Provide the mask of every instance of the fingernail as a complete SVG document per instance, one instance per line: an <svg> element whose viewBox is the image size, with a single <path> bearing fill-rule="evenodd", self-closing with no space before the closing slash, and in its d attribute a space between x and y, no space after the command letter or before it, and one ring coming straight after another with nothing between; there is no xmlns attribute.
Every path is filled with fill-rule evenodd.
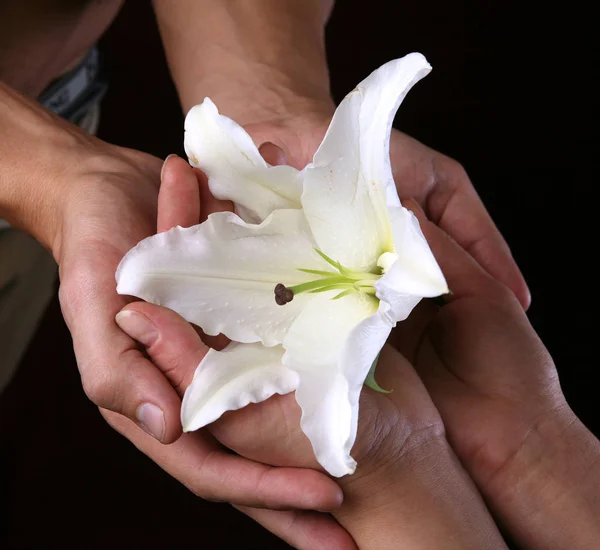
<svg viewBox="0 0 600 550"><path fill-rule="evenodd" d="M150 403L144 403L137 408L136 416L139 424L142 429L159 441L163 443L165 432L165 424L163 411L155 405Z"/></svg>
<svg viewBox="0 0 600 550"><path fill-rule="evenodd" d="M118 326L128 335L143 345L147 347L151 346L156 340L158 336L158 331L155 326L148 318L141 314L132 310L123 310L116 315L115 320Z"/></svg>
<svg viewBox="0 0 600 550"><path fill-rule="evenodd" d="M169 154L165 159L162 166L160 178L162 182L165 167L167 163L168 160L173 157L177 157L179 155L173 154Z"/></svg>

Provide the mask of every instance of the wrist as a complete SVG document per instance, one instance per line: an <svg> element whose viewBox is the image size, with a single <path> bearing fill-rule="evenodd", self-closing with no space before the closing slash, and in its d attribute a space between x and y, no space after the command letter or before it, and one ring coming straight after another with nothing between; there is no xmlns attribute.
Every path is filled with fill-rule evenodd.
<svg viewBox="0 0 600 550"><path fill-rule="evenodd" d="M272 119L274 114L281 114L298 101L321 105L331 103L324 37L324 26L333 4L332 0L256 0L250 3L233 0L201 0L185 3L168 0L153 0L170 67L185 112L208 96L216 103L221 112L243 125Z"/></svg>
<svg viewBox="0 0 600 550"><path fill-rule="evenodd" d="M276 123L301 117L330 118L335 110L335 105L327 87L313 86L307 80L299 86L290 74L258 66L255 71L250 67L244 67L248 71L245 75L239 71L212 73L198 80L186 93L180 90L181 101L185 112L208 97L215 103L220 112L243 126L267 123Z"/></svg>
<svg viewBox="0 0 600 550"><path fill-rule="evenodd" d="M74 170L81 160L81 153L89 146L90 138L73 126L45 110L35 102L24 98L9 88L0 84L0 119L4 132L11 139L4 139L0 145L1 170L0 175L0 215L12 225L25 231L33 236L47 248L53 250L59 234L67 182L66 174Z"/></svg>
<svg viewBox="0 0 600 550"><path fill-rule="evenodd" d="M525 439L514 453L491 475L484 480L478 480L484 496L504 523L508 526L517 542L532 548L574 548L593 547L600 538L600 526L597 519L600 515L600 472L597 467L600 460L600 443L579 420L566 404L540 417L530 428Z"/></svg>
<svg viewBox="0 0 600 550"><path fill-rule="evenodd" d="M344 505L333 513L339 523L347 529L361 549L391 550L397 548L400 539L404 548L437 548L454 549L505 548L504 542L478 493L449 446L444 435L434 430L424 430L410 436L396 451L388 449L378 454L382 459L380 464L361 462L355 474L338 480L344 492Z"/></svg>

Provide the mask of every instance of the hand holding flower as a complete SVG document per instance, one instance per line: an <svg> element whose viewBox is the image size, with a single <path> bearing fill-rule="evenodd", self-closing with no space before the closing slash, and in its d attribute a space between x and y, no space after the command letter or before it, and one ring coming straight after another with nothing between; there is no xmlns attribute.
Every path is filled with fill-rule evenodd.
<svg viewBox="0 0 600 550"><path fill-rule="evenodd" d="M594 548L600 539L599 518L600 477L596 465L600 459L600 443L575 415L566 402L552 358L535 332L512 292L501 283L491 277L451 239L445 236L417 210L424 231L453 291L446 305L440 309L430 303L422 303L407 322L392 335L391 343L410 358L442 416L450 444L499 521L520 546L533 549Z"/></svg>
<svg viewBox="0 0 600 550"><path fill-rule="evenodd" d="M204 224L188 229L177 228L143 241L124 258L117 273L118 291L170 307L212 335L223 334L236 342L222 352L210 352L203 361L182 405L183 429L196 429L217 419L223 412L294 390L303 411L302 426L311 441L319 462L336 477L352 472L356 466L349 454L356 434L358 399L364 380L395 323L404 320L423 296L436 296L448 291L445 282L413 215L399 204L391 172L388 149L392 118L405 93L431 68L421 54L413 54L389 63L371 75L343 100L312 163L300 172L288 166L269 167L243 129L219 114L209 100L191 111L186 121L186 149L193 165L199 162L217 199L232 199L245 221L233 213L214 213Z"/></svg>
<svg viewBox="0 0 600 550"><path fill-rule="evenodd" d="M308 267L297 267L296 270L303 274L315 276L312 280L302 280L298 281L293 285L284 285L281 283L276 283L274 288L272 288L274 282L264 278L264 272L260 274L264 279L258 278L253 279L253 282L263 282L271 283L271 287L276 293L270 296L275 298L276 305L283 307L287 307L290 303L298 300L297 296L301 295L305 292L312 292L317 291L323 295L322 297L329 302L336 300L346 300L350 297L357 295L362 301L370 296L380 300L384 305L378 309L377 313L389 314L392 310L391 320L393 325L395 321L402 319L414 306L421 296L427 296L430 290L423 291L422 281L429 277L430 281L435 279L435 275L431 277L435 270L439 271L435 262L427 261L427 254L425 254L425 261L421 261L421 271L415 278L414 273L409 272L407 277L406 269L400 270L400 276L396 278L396 282L400 282L396 288L392 289L392 293L385 296L385 284L382 283L388 275L388 271L393 270L395 266L404 264L403 268L407 264L406 260L412 246L415 242L420 243L414 250L419 251L419 247L423 251L429 252L427 245L423 246L424 240L418 228L418 224L412 224L417 226L417 231L410 232L406 233L406 227L412 225L406 223L406 218L400 225L402 230L397 232L397 228L390 230L389 227L393 227L393 222L394 216L390 214L394 205L390 203L390 198L389 193L385 193L385 200L381 201L382 194L377 192L377 178L372 178L373 187L376 191L369 196L369 185L365 186L364 183L369 180L369 176L364 178L364 172L359 172L355 182L355 191L352 195L350 200L345 203L350 203L352 208L355 208L354 213L359 212L357 216L352 217L352 209L340 216L340 222L332 225L342 225L348 220L353 221L348 225L353 231L363 223L363 228L366 224L367 230L359 231L356 233L364 240L371 240L371 245L375 242L375 247L379 251L377 255L366 262L367 266L366 270L361 269L360 260L360 255L364 255L365 250L368 250L368 246L350 247L342 251L342 257L345 252L350 259L349 263L350 267L344 264L338 259L339 255L334 259L324 251L329 246L330 250L335 250L335 245L339 245L339 239L331 225L327 226L327 214L334 213L333 219L335 219L335 210L340 204L344 204L344 194L339 194L340 189L344 190L344 179L348 179L348 173L343 175L341 184L335 182L334 174L343 174L344 165L348 166L348 158L352 158L353 154L347 155L348 148L344 151L342 147L342 153L337 160L344 161L336 165L335 161L330 158L324 162L322 166L319 166L319 154L322 149L329 153L326 145L327 137L324 143L315 156L314 162L299 174L288 167L279 167L273 168L266 165L252 144L250 138L238 127L234 125L229 128L226 127L232 122L219 116L218 113L210 103L206 103L206 109L207 113L201 113L200 119L204 129L211 128L211 123L217 122L212 125L212 139L205 141L200 140L200 146L191 148L192 151L190 155L192 161L202 158L208 159L204 168L210 177L211 175L211 162L220 155L231 158L226 159L225 165L233 168L228 176L227 171L217 168L218 173L220 169L220 175L215 178L211 177L212 189L222 198L232 199L237 203L238 211L242 216L248 220L246 223L242 222L238 223L239 218L232 215L226 215L225 219L239 227L233 230L234 238L230 241L236 241L242 239L248 241L257 237L261 238L269 237L265 239L280 245L281 242L277 243L276 237L289 236L289 234L300 237L300 243L308 234L310 243L320 246L315 252L316 246L310 246L310 253L308 247L304 247L306 254L300 256L300 260L309 258ZM299 365L296 365L296 370L292 369L288 369L288 373L284 367L286 362L282 357L283 352L273 349L282 343L286 354L294 347L288 341L286 346L285 340L299 317L304 313L305 309L303 307L301 312L292 312L292 323L284 324L282 334L275 337L273 341L268 342L268 331L264 332L264 327L260 328L260 322L257 330L255 326L251 326L250 333L246 332L244 337L244 330L248 330L248 326L236 327L232 329L222 330L210 326L210 322L206 320L200 323L204 328L213 333L222 332L229 335L233 335L237 329L237 339L243 343L238 345L234 344L229 347L223 352L212 352L207 355L212 363L213 367L212 371L206 366L211 364L205 360L203 363L204 368L199 369L197 377L192 387L192 391L188 392L189 400L194 401L193 411L193 415L200 416L200 420L199 424L202 425L212 420L211 416L216 417L220 415L225 410L238 408L250 401L256 401L267 398L274 393L286 393L294 389L298 390L300 387L298 376ZM330 426L325 428L325 437L321 436L321 440L319 443L319 431L323 434L323 430L321 426L311 427L306 428L306 423L302 422L307 434L313 430L313 445L321 462L327 465L331 472L337 467L340 472L345 468L347 472L353 470L353 464L344 457L344 455L348 456L349 448L352 444L355 434L355 424L353 425L352 415L356 416L356 413L350 412L350 437L345 437L342 429L342 437L337 441L333 441L328 450L327 446L330 434L336 435L336 429L332 430ZM327 201L323 201L326 206L320 210L318 199L316 206L310 202L310 193L306 194L306 190L310 188L311 176L318 172L318 168L325 168L330 170L330 174L329 191L336 191L330 194L337 200L331 201L327 205ZM301 224L296 220L290 225L281 224L285 230L275 224L275 230L269 232L269 225L277 216L278 212L287 212L298 209L293 207L297 198L294 193L294 189L298 187L298 179L302 180L303 195L300 202L302 207L302 212L305 216L308 223L308 227L302 224L304 217L299 217ZM250 183L255 185L255 192L251 195L261 197L257 202L248 201L247 195L241 191L239 187L236 188L236 182L239 178L241 173ZM343 321L348 322L351 327L361 322L362 315L357 319L353 319L348 315L343 314L339 316L342 323L338 322L337 325L343 327ZM307 346L297 346L298 356L302 358L298 363L310 363L310 358L307 362L307 357L310 357L310 349L307 356ZM313 365L320 365L318 359L327 353L327 346L316 346L317 353L313 354ZM226 148L219 144L219 139L222 139L224 135L234 143L233 152L233 156L230 151L223 154ZM142 252L142 258L140 264L146 269L150 264L150 280L157 273L152 273L152 267L151 262L147 262L148 257L144 258L143 253L149 251L142 246L138 252ZM369 152L367 147L365 155L361 155L361 145L363 145L359 139L358 150L359 164L359 171L362 166L361 162L365 160L364 164L369 164ZM319 331L315 331L314 320L319 321L318 315L314 315L310 318L311 326L303 332L310 333L311 330L315 332L321 332L325 334L330 327L322 325L323 330ZM206 245L206 241L211 239L205 239L204 243L201 238L198 242L201 253L196 255L196 260L207 259L202 257L202 253L211 247ZM214 396L219 394L228 393L222 391L224 387L232 393L229 396L225 395L224 402L218 403ZM394 291L398 294L402 294L412 296L413 303L404 300L399 300L394 295ZM310 396L319 406L323 404L324 399L316 393ZM170 243L164 239L162 245L167 244L167 255L162 258L162 266L166 265L165 258L168 260L168 254L172 252L168 250ZM399 315L397 311L393 311L393 301L399 302L400 310L406 312ZM265 385L265 378L253 378L258 370L262 374L267 373L266 379L270 383ZM173 297L177 300L176 291L173 295L173 288L168 288L166 293L167 297ZM405 253L404 262L398 260L397 250L399 249ZM208 224L205 226L213 238L216 233L213 227ZM244 160L240 161L240 157L236 158L236 147L243 152ZM365 120L370 120L369 116L361 118L359 115L358 128L362 130L361 123ZM325 407L330 411L337 411L335 406L328 403ZM325 397L331 396L331 386L325 388ZM350 397L351 412L356 406L357 402ZM297 258L291 258L287 257L283 263L294 264L293 261ZM292 217L281 214L278 216L289 222ZM366 102L367 106L370 102L361 97L363 101L358 110L359 112ZM213 251L209 254L208 259L220 256ZM346 100L346 106L352 103L352 93ZM337 118L338 127L344 127L344 123L340 124L339 119L344 120L343 116ZM326 264L316 265L311 265L310 262L322 261ZM271 350L270 348L266 354L264 344L269 342ZM254 361L253 368L248 369L248 362ZM357 197L362 200L366 194L367 200L361 204ZM332 129L336 128L336 116L332 123ZM408 239L397 238L399 234L403 238L406 234L410 235ZM385 209L377 208L383 203L387 203ZM259 232L267 226L267 232L263 234ZM326 227L324 231L319 231L319 225ZM211 406L216 403L216 414L214 408L211 412ZM247 222L259 222L261 225L254 225ZM221 368L224 363L230 367L225 369ZM343 112L344 103L343 103L338 112ZM299 242L292 239L290 242L295 245ZM237 319L238 324L244 324L243 320ZM303 246L296 246L296 250L302 250ZM283 251L289 250L289 247L282 246ZM193 150L202 152L202 154L196 155ZM245 233L239 230L240 227L248 231ZM323 189L323 186L319 187L315 185L314 189ZM359 371L364 375L364 365L365 361L363 361L363 370ZM379 181L384 180L387 178L378 177ZM343 329L339 332L348 332L348 329ZM259 340L261 344L251 345ZM207 407L207 401L214 402ZM325 447L319 445L325 440ZM330 147L335 155L335 147ZM272 261L267 255L266 259L270 261L272 266ZM317 298L310 303L318 303ZM267 220L263 222L264 216L268 216ZM250 325L256 324L254 318ZM313 388L320 389L318 385L314 385ZM182 308L184 311L187 306L183 304ZM435 269L431 270L429 266L433 265ZM335 449L333 453L329 452L331 448ZM377 128L375 128L374 135L377 135ZM390 326L387 331L385 338L389 334L389 330ZM173 241L176 245L181 244L176 241ZM226 277L229 279L234 279L237 277ZM326 295L334 291L334 295ZM246 363L243 367L239 367L242 363ZM332 403L336 404L336 399L334 398ZM376 215L369 216L373 211ZM303 392L297 391L297 396ZM352 174L352 167L350 167L350 174ZM325 246L321 245L321 241L325 243ZM204 384L208 380L211 384ZM335 135L335 131L331 130L332 134ZM394 192L391 198L393 203ZM357 209L356 202L360 203ZM371 79L376 80L372 74ZM430 252L428 258L432 259ZM378 269L373 268L374 263ZM339 470L340 464L344 466ZM363 94L368 98L368 93ZM358 241L360 245L361 240L359 237ZM243 260L243 255L238 254ZM309 378L311 375L303 375ZM214 151L209 150L212 146ZM391 233L392 239L388 238ZM312 251L313 257L309 256ZM400 287L401 293L397 292ZM195 314L192 312L188 317ZM368 318L375 316L374 313ZM400 211L406 213L405 209ZM341 454L339 451L340 447L342 450ZM213 261L207 264L212 265ZM251 305L250 310L255 306ZM364 379L364 376L357 378ZM205 133L210 135L210 131ZM252 185L247 186L252 189ZM316 192L314 196L319 196ZM259 210L263 208L263 213ZM268 213L275 209L273 213ZM291 227L291 232L287 230ZM311 236L314 241L310 241ZM283 244L287 244L284 239ZM159 295L158 300L162 300ZM340 364L340 360L335 363ZM295 379L293 374L297 374ZM368 207L364 208L365 203ZM314 357L318 358L315 362ZM202 379L203 372L205 377ZM209 110L212 106L212 112ZM347 140L352 142L351 138ZM158 273L159 278L162 275ZM231 274L236 275L233 271ZM193 137L197 137L196 133ZM243 150L246 146L247 150ZM412 219L409 215L408 219ZM251 331L255 331L254 335ZM367 130L372 129L367 127ZM387 130L389 133L389 126ZM240 356L240 349L242 353ZM233 395L233 402L231 397Z"/></svg>
<svg viewBox="0 0 600 550"><path fill-rule="evenodd" d="M438 547L446 544L450 533L458 548L503 547L497 533L471 483L452 454L445 439L440 419L421 383L406 360L388 346L382 353L378 369L378 378L385 387L395 389L390 395L367 390L362 391L359 431L353 455L359 462L357 473L340 479L346 495L345 503L334 515L351 533L362 548L394 548L400 538L409 547ZM293 396L275 396L259 405L253 405L225 415L208 427L218 439L240 453L262 462L287 466L317 467L309 442L301 432L299 422L300 411ZM173 312L144 302L128 305L126 310L140 313L154 325L155 340L145 348L155 364L164 371L180 393L190 382L196 365L207 351L192 328ZM262 510L244 507L246 513L298 548L315 549L353 548L353 542L337 523L322 514ZM115 426L168 471L182 480L189 480L200 465L192 448L198 432L186 434L174 445L162 447L118 417L111 417ZM163 219L163 229L169 225L166 203L181 199L180 211L191 210L190 214L177 217L184 226L198 218L193 207L180 178L177 187L181 192L172 192L162 186L158 217ZM216 454L213 460L202 463L202 469L210 468L216 477L223 471ZM317 489L312 482L304 491L307 497ZM276 479L277 469L270 469L268 479Z"/></svg>

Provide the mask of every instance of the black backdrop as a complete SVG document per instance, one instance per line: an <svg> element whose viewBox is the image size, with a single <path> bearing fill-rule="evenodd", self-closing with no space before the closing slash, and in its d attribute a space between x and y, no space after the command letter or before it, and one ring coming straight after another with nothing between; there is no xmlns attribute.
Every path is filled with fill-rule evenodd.
<svg viewBox="0 0 600 550"><path fill-rule="evenodd" d="M567 397L574 410L596 434L600 434L595 371L599 364L596 354L598 271L596 267L597 243L598 126L598 71L597 30L586 4L573 2L550 8L548 3L508 1L410 2L339 0L326 35L333 90L337 101L380 63L416 50L425 54L435 69L407 98L395 123L400 129L461 162L508 241L533 293L530 318L555 359ZM275 549L288 547L226 505L208 504L194 497L104 424L96 410L83 396L67 330L54 300L15 379L0 400L0 504L0 541L6 550L38 548L195 548L212 549L237 547ZM161 156L181 151L183 120L168 73L149 2L130 0L102 41L112 85L104 103L100 137Z"/></svg>

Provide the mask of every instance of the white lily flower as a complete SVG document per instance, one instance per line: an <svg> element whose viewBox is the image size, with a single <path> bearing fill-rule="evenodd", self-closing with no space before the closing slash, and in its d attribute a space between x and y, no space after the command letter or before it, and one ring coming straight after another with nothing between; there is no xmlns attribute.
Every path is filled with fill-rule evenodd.
<svg viewBox="0 0 600 550"><path fill-rule="evenodd" d="M389 160L389 139L395 111L410 88L431 70L423 55L412 54L384 65L359 84L341 103L312 162L301 171L285 166L271 167L263 160L249 135L236 123L222 115L208 98L190 111L186 119L185 146L190 162L207 173L211 190L216 197L235 201L237 213L214 213L201 225L185 229L178 227L144 240L127 254L117 270L118 292L171 308L212 336L222 333L233 341L223 352L210 351L198 367L182 403L182 423L185 431L195 430L215 420L225 412L295 390L302 412L301 427L311 442L318 461L333 477L352 473L357 465L349 454L356 438L359 396L366 377L395 323L405 319L420 299L448 293L447 283L412 213L400 205Z"/></svg>

